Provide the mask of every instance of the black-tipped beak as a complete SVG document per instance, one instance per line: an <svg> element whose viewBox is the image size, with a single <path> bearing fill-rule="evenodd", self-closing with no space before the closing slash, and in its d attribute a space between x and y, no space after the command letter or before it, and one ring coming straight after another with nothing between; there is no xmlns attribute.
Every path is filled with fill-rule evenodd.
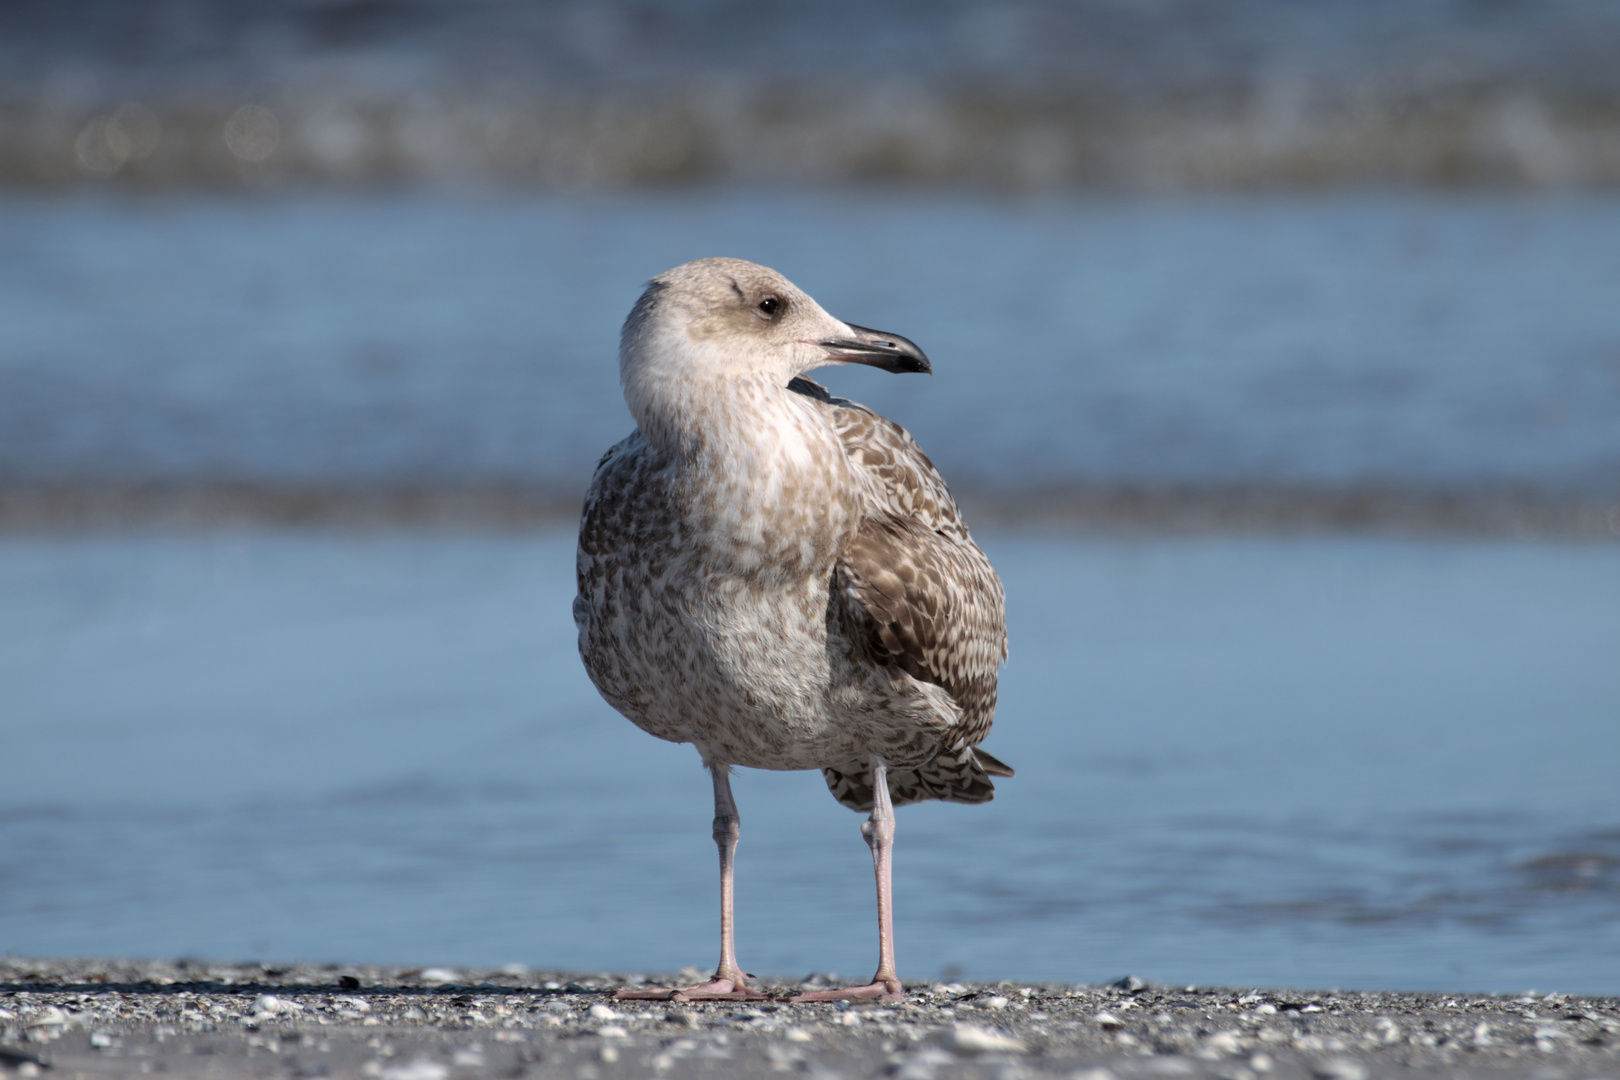
<svg viewBox="0 0 1620 1080"><path fill-rule="evenodd" d="M873 366L892 373L932 373L931 362L917 345L904 337L847 323L855 336L851 338L837 338L820 340L817 344L828 351L830 359Z"/></svg>

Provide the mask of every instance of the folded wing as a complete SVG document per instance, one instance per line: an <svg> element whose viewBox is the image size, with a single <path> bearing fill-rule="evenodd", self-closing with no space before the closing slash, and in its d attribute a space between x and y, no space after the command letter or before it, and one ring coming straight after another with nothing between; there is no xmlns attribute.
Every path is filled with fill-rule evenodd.
<svg viewBox="0 0 1620 1080"><path fill-rule="evenodd" d="M839 559L832 601L872 662L897 668L915 679L944 689L958 713L936 760L919 768L890 771L890 788L896 803L935 799L979 803L993 798L992 776L1012 776L1012 770L975 746L987 736L994 718L999 665L1007 657L1003 587L988 560L972 540L940 475L909 434L898 425L800 378L791 387L823 401L851 461L869 481L869 512ZM823 771L836 798L856 810L868 810L872 802L866 762L853 762Z"/></svg>

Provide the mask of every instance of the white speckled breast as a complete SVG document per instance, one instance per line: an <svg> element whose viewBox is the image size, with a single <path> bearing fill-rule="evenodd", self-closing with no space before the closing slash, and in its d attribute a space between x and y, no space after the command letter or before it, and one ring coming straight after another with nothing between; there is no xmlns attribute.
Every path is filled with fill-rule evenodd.
<svg viewBox="0 0 1620 1080"><path fill-rule="evenodd" d="M954 709L899 670L872 665L860 652L833 594L838 559L862 520L862 488L823 404L783 388L757 383L733 387L705 404L712 410L699 447L685 456L666 455L635 434L610 451L597 470L584 510L578 558L580 651L590 676L606 699L646 731L663 739L694 743L707 760L772 769L816 768L879 752L892 762L920 761L938 752L943 730L955 721Z"/></svg>

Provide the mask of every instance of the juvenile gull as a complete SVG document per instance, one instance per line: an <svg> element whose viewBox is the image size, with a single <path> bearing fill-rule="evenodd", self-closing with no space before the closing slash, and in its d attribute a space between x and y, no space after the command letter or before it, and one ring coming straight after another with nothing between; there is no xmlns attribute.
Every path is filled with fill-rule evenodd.
<svg viewBox="0 0 1620 1080"><path fill-rule="evenodd" d="M881 955L870 985L802 994L794 1000L900 999L904 993L894 963L891 905L892 806L931 799L980 804L993 798L992 776L1011 777L1012 770L979 748L993 721L999 664L1006 656L1003 586L968 532L938 471L902 427L803 378L805 370L854 362L894 372L932 373L928 358L908 339L841 322L776 272L749 262L714 257L679 266L651 280L622 327L620 381L638 428L599 462L585 503L577 557L578 594L573 606L585 668L604 699L649 734L695 745L713 778L721 878L721 956L713 980L698 987L624 991L619 996L701 1000L758 998L735 961L732 870L740 822L729 784L730 768L821 769L835 799L870 816L861 829L874 855Z"/></svg>

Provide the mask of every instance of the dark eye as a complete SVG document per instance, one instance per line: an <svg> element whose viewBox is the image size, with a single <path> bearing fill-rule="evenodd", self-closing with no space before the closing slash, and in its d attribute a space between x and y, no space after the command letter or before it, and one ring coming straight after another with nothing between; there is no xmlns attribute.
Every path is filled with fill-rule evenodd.
<svg viewBox="0 0 1620 1080"><path fill-rule="evenodd" d="M767 297L758 303L758 309L768 316L774 316L781 306L781 302L775 297Z"/></svg>

